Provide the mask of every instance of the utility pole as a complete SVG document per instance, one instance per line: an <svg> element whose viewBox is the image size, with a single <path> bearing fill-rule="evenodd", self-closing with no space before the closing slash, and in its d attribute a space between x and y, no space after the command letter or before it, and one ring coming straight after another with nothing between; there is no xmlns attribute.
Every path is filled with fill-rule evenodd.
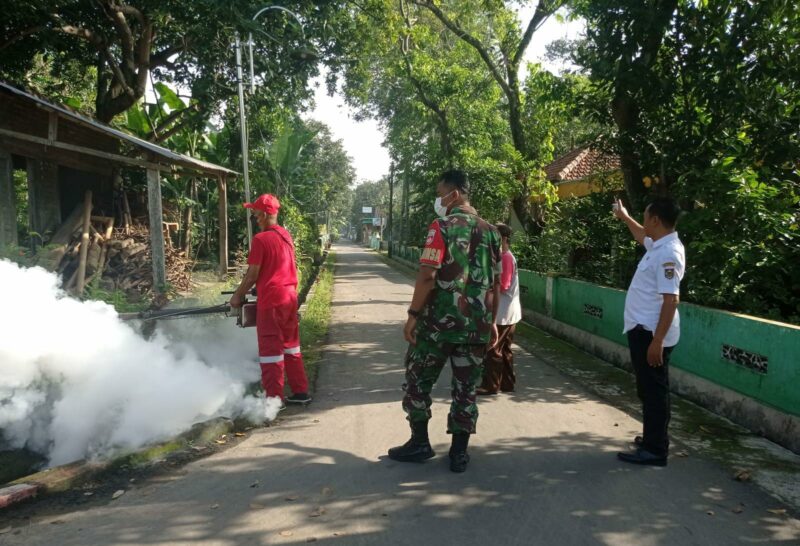
<svg viewBox="0 0 800 546"><path fill-rule="evenodd" d="M409 191L409 184L408 173L404 171L403 182L403 199L401 215L403 220L403 224L401 236L401 241L404 245L408 243L409 221L409 198L410 200Z"/></svg>
<svg viewBox="0 0 800 546"><path fill-rule="evenodd" d="M243 173L245 194L245 198L246 202L250 202L249 163L247 128L244 97L242 63L241 42L238 31L235 37L235 48L238 90L240 122ZM253 235L249 209L246 209L247 243L247 247L249 251Z"/></svg>
<svg viewBox="0 0 800 546"><path fill-rule="evenodd" d="M393 205L394 183L394 174L395 170L394 163L392 163L390 168L389 181L389 187L390 191L389 200L389 208L388 219L389 231L387 251L389 259L393 257L393 233L394 229L393 220Z"/></svg>
<svg viewBox="0 0 800 546"><path fill-rule="evenodd" d="M244 185L246 202L250 202L249 160L248 137L244 97L244 83L242 65L242 45L238 31L235 35L235 48L239 106ZM271 10L277 10L290 16L296 21L300 29L303 42L305 42L305 35L302 22L297 14L284 7L275 5L269 5L258 11L252 18L253 23L262 14ZM255 92L255 79L253 57L253 40L252 33L249 33L247 43L249 55L250 87L251 94ZM249 250L253 235L250 213L250 209L246 209L248 242L247 246ZM317 58L316 53L309 50L303 52L303 59ZM281 42L262 29L261 33L276 42Z"/></svg>

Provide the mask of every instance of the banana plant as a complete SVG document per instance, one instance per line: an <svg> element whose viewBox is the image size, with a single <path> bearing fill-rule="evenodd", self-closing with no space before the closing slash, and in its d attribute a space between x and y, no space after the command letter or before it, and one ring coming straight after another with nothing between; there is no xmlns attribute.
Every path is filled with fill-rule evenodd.
<svg viewBox="0 0 800 546"><path fill-rule="evenodd" d="M316 137L316 131L300 126L287 125L268 148L267 159L278 196L291 195L291 186L294 181L293 177L299 165L299 160L304 147Z"/></svg>

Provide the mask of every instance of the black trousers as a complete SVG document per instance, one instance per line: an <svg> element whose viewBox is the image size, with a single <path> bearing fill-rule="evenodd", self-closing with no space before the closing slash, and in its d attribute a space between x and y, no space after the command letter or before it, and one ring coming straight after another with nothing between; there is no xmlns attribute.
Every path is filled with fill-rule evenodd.
<svg viewBox="0 0 800 546"><path fill-rule="evenodd" d="M636 378L637 394L642 403L643 415L643 448L652 453L662 456L667 456L669 448L668 426L671 416L668 360L673 347L663 348L663 366L651 367L647 362L647 353L649 346L653 339L653 333L645 329L641 325L627 332L631 358Z"/></svg>

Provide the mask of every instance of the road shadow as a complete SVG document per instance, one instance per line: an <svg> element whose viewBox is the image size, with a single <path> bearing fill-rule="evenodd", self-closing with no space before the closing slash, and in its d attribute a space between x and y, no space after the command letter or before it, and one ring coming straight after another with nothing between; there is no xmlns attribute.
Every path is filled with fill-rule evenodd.
<svg viewBox="0 0 800 546"><path fill-rule="evenodd" d="M230 546L327 542L338 544L477 544L500 541L505 544L608 544L680 545L791 544L800 539L800 529L785 518L767 513L762 505L741 505L739 499L744 484L716 482L712 479L697 479L679 464L663 469L626 467L614 460L607 448L609 438L589 433L567 433L545 438L509 438L492 446L473 448L473 461L467 473L460 475L449 473L444 454L421 465L360 457L345 451L289 442L266 443L270 457L239 457L233 460L208 460L188 478L145 485L135 493L108 505L95 526L88 529L80 513L59 525L59 543L65 546L91 544L137 545L160 544L216 544ZM25 530L8 544L28 544ZM217 493L201 503L194 498L206 498L209 489Z"/></svg>

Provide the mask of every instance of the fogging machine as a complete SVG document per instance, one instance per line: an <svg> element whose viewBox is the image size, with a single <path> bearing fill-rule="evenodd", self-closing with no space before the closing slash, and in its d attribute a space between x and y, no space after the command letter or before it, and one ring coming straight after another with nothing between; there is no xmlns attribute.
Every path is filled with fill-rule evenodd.
<svg viewBox="0 0 800 546"><path fill-rule="evenodd" d="M175 309L169 309L149 310L131 313L120 313L119 318L124 321L133 320L147 321L179 319L195 316L221 313L228 317L236 317L236 325L243 328L256 327L256 301L245 298L241 307L233 308L227 303L206 307L194 307ZM220 293L224 295L233 295L233 290ZM255 288L250 295L256 296Z"/></svg>

